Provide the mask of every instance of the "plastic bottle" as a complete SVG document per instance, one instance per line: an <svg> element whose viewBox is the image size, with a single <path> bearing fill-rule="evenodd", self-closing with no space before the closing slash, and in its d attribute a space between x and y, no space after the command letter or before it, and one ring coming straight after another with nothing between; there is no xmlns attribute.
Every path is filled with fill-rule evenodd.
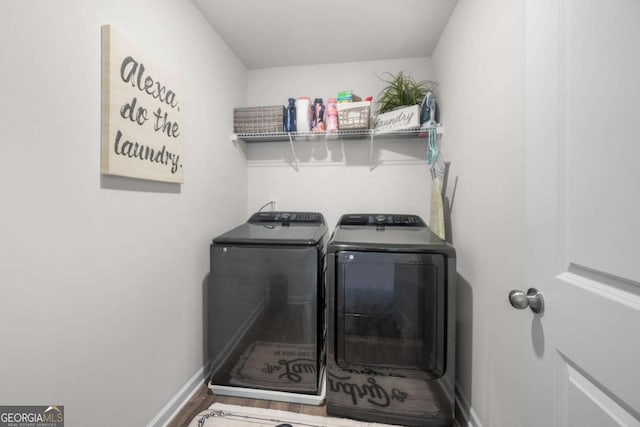
<svg viewBox="0 0 640 427"><path fill-rule="evenodd" d="M296 123L298 132L306 132L310 131L311 127L311 111L310 98L306 97L300 97L295 101L296 115Z"/></svg>
<svg viewBox="0 0 640 427"><path fill-rule="evenodd" d="M295 106L296 100L293 98L288 98L288 106L286 111L285 128L285 132L297 132L296 111L296 104Z"/></svg>
<svg viewBox="0 0 640 427"><path fill-rule="evenodd" d="M322 98L315 98L312 111L312 121L311 130L317 132L325 132L325 107Z"/></svg>
<svg viewBox="0 0 640 427"><path fill-rule="evenodd" d="M335 98L329 98L327 102L326 111L326 132L337 132L338 128L338 119L337 102Z"/></svg>

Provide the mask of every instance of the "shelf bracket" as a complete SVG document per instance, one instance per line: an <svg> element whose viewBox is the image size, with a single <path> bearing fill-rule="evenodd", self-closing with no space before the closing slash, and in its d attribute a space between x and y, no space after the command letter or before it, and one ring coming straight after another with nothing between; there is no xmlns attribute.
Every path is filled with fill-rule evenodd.
<svg viewBox="0 0 640 427"><path fill-rule="evenodd" d="M292 165L296 172L299 172L299 166L298 161L293 142L293 138L292 137L291 132L289 132L288 135L289 142L293 158Z"/></svg>

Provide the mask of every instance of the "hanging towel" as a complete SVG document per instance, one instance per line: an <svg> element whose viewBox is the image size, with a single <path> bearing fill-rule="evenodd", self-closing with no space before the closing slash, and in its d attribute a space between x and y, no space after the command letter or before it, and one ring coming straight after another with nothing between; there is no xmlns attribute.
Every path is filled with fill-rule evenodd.
<svg viewBox="0 0 640 427"><path fill-rule="evenodd" d="M443 206L442 191L442 183L439 177L434 177L432 181L431 199L430 220L429 228L444 241L445 238L445 230Z"/></svg>

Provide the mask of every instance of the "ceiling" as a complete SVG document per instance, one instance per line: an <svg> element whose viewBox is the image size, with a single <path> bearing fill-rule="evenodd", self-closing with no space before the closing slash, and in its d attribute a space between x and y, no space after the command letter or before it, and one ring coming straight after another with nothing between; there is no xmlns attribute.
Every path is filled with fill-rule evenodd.
<svg viewBox="0 0 640 427"><path fill-rule="evenodd" d="M458 0L232 0L192 0L211 25L249 69L362 61L431 56L438 41Z"/></svg>

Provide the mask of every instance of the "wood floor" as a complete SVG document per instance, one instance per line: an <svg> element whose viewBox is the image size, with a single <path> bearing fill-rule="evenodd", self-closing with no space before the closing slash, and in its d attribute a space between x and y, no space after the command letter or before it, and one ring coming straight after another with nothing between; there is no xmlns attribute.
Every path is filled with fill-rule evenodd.
<svg viewBox="0 0 640 427"><path fill-rule="evenodd" d="M222 396L214 396L207 386L204 382L196 393L177 415L168 425L170 427L186 427L196 414L206 409L215 402L244 406L281 410L311 415L326 416L326 404L319 406L261 400L232 397Z"/></svg>
<svg viewBox="0 0 640 427"><path fill-rule="evenodd" d="M326 404L319 406L261 400L222 396L214 396L208 388L206 383L203 383L200 388L178 414L168 425L168 427L186 427L195 416L200 412L206 409L215 402L267 409L283 410L298 413L321 416L327 416L326 409ZM459 427L464 424L455 420L453 427Z"/></svg>

